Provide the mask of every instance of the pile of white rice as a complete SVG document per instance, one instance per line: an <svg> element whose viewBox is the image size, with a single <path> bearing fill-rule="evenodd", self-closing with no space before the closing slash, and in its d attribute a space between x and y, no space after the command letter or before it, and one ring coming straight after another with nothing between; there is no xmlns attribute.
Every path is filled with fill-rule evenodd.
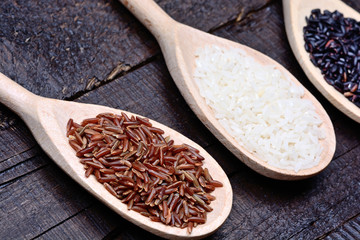
<svg viewBox="0 0 360 240"><path fill-rule="evenodd" d="M322 148L318 140L325 137L324 131L320 127L322 122L310 100L302 99L305 90L290 81L289 76L285 76L273 66L263 66L256 62L239 49L224 49L214 46L207 46L197 50L196 55L197 59L194 77L202 96L215 113L216 118L224 128L236 141L258 157L274 167L296 171L313 167L318 164Z"/></svg>

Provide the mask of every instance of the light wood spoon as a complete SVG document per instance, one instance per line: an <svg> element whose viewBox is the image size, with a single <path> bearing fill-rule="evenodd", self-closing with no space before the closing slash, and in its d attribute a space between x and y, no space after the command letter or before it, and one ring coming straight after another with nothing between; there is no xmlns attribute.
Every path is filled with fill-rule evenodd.
<svg viewBox="0 0 360 240"><path fill-rule="evenodd" d="M171 18L157 5L151 0L120 0L151 32L156 38L161 48L171 75L186 101L198 117L215 136L236 156L247 165L259 173L271 178L285 180L296 180L310 177L322 171L330 162L333 156L335 149L335 135L332 123L329 117L319 102L305 88L305 94L304 98L309 99L314 105L317 112L323 121L322 127L326 133L326 139L320 142L324 149L321 155L320 163L315 167L303 170L297 172L290 170L279 169L268 164L263 160L258 158L239 144L219 123L215 118L212 109L206 104L204 99L200 96L198 88L192 76L195 68L195 51L199 48L209 45L216 45L225 48L237 48L242 50L257 61L259 65L269 65L274 66L284 74L289 76L291 80L297 85L301 85L299 81L288 72L285 68L275 61L259 52L243 45L221 38L206 33L177 22Z"/></svg>
<svg viewBox="0 0 360 240"><path fill-rule="evenodd" d="M187 230L168 226L151 220L134 211L127 210L127 205L112 195L97 181L93 175L88 178L85 177L83 166L75 155L75 151L70 147L66 134L66 126L69 119L73 118L75 122L80 122L84 119L94 117L100 113L108 112L116 114L120 114L124 112L129 115L140 116L129 112L103 106L64 101L46 98L35 95L0 73L0 101L19 115L25 122L32 132L36 140L47 154L70 176L84 188L124 218L152 233L165 238L202 238L212 233L221 226L229 214L232 206L232 189L227 176L215 159L210 156L203 148L178 132L155 121L151 120L152 125L165 130L165 136L169 136L178 144L186 143L200 150L200 154L205 158L204 163L204 167L208 168L213 178L222 182L224 187L218 188L212 193L216 198L210 205L214 210L207 215L207 222L194 228L191 235L187 234Z"/></svg>
<svg viewBox="0 0 360 240"><path fill-rule="evenodd" d="M332 104L346 115L360 124L360 108L347 99L343 94L339 92L332 86L325 81L320 69L313 65L310 59L309 53L304 48L305 43L303 33L303 28L306 24L305 17L309 17L312 9L320 9L322 13L325 10L333 11L337 10L344 14L344 17L349 17L360 21L360 14L356 11L341 1L339 0L283 0L283 6L286 30L287 36L294 54L305 73L309 79L315 86Z"/></svg>

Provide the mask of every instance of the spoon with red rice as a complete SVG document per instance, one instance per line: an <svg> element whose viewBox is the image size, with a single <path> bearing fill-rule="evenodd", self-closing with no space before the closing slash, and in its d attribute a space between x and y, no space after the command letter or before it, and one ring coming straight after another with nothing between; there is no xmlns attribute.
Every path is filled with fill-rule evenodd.
<svg viewBox="0 0 360 240"><path fill-rule="evenodd" d="M232 206L232 189L227 176L218 163L200 146L178 132L157 122L129 112L98 105L71 102L46 98L35 95L0 73L0 101L20 116L28 126L37 141L50 158L79 184L113 210L127 220L152 233L165 238L201 238L209 235L221 226L229 214ZM181 176L189 164L184 163L182 169L174 167L164 168L160 165L154 166L150 163L142 162L138 159L130 163L130 158L120 160L123 164L115 164L110 153L117 152L123 156L125 151L120 152L112 144L113 152L106 150L106 143L96 142L100 139L124 138L123 134L118 135L114 134L116 127L108 127L103 131L104 135L97 134L96 130L102 127L106 128L106 121L112 116L123 116L125 115L132 119L126 123L131 125L132 120L138 120L140 124L155 132L159 139L163 139L158 133L164 133L165 142L174 153L186 149L198 157L201 161L196 163L203 171L198 176L204 175L213 185L211 194L203 193L191 184L186 183L189 189L186 193L190 201L179 207L179 200L182 196L175 187L181 185L180 181L171 183L176 177L169 178L164 172L175 175L177 170ZM133 203L133 210L129 210L129 204L124 204L123 198L116 197L121 191L112 193L108 179L115 173L115 181L129 185L126 181L134 181L134 174L122 172L122 165L130 164L129 168L137 169L140 171L132 171L139 175L146 175L149 179L161 184L157 189L162 189L162 194L166 196L166 191L170 192L175 191L170 205L170 197L166 199L160 208L164 210L164 216L167 217L166 223L174 222L171 214L182 207L186 206L186 218L188 230L162 223L160 218L145 216L136 211L147 207L155 198L155 190L145 189L149 193L140 193L139 201ZM193 215L187 212L201 209L194 206L202 205L207 195L212 204L204 206L208 211L206 218ZM78 159L91 152L84 149L94 142L105 149L95 152L90 159ZM163 161L175 159L166 153L164 149L157 151L164 154L160 157ZM133 145L142 146L136 138L130 132L129 138ZM93 123L95 115L106 119L102 120L98 128ZM89 167L95 168L95 172L99 170L98 176L88 174ZM186 156L180 155L191 162L195 161L191 154L185 152ZM186 173L182 176L192 182L196 180L190 175ZM75 122L80 122L86 118L88 122L83 127ZM101 165L106 162L113 164L114 168ZM97 159L104 157L108 159L99 164ZM78 143L86 141L86 145L80 147ZM83 163L88 166L85 172ZM156 213L157 209L148 211ZM188 193L195 192L192 197ZM178 147L182 145L190 147ZM85 140L88 136L90 141ZM95 136L90 135L95 132ZM141 199L145 200L142 204Z"/></svg>

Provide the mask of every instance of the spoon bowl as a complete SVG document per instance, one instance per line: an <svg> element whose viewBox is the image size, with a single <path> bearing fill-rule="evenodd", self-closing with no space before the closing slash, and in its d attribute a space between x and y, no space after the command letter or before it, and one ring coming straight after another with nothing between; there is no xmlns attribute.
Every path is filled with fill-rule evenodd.
<svg viewBox="0 0 360 240"><path fill-rule="evenodd" d="M213 211L207 214L207 223L196 226L190 235L183 229L167 226L161 223L151 221L150 219L134 211L129 211L126 205L107 191L101 183L100 184L92 174L89 178L85 177L83 164L81 164L69 144L66 135L66 124L71 117L75 122L80 122L84 119L94 117L100 113L108 112L120 115L123 112L130 116L140 116L129 112L98 105L78 103L45 98L33 94L0 73L0 101L14 111L24 120L43 149L62 169L78 183L88 191L124 218L131 222L152 233L165 238L179 239L184 238L201 238L209 235L222 225L229 214L232 206L232 189L229 181L225 173L217 162L200 146L178 132L155 121L150 120L153 126L164 130L165 134L175 141L175 144L185 143L198 149L204 158L204 167L208 168L213 178L222 182L224 187L217 188L212 194L217 198L211 204Z"/></svg>
<svg viewBox="0 0 360 240"><path fill-rule="evenodd" d="M285 23L287 36L291 47L300 65L309 79L314 85L332 104L346 115L360 124L360 108L346 98L343 94L339 92L332 86L325 81L320 69L313 65L310 59L309 53L304 48L305 43L303 33L303 28L306 24L305 17L309 17L312 9L320 9L321 11L328 10L331 12L337 10L344 14L344 17L353 18L360 22L360 14L356 11L341 1L337 0L283 0L283 4Z"/></svg>
<svg viewBox="0 0 360 240"><path fill-rule="evenodd" d="M304 98L310 100L314 105L317 113L323 121L322 127L328 137L320 142L323 148L320 161L318 165L311 168L298 171L280 169L272 166L249 151L233 138L220 124L216 119L213 111L206 103L204 98L200 96L199 90L194 80L193 75L195 68L195 62L196 58L195 53L197 49L209 45L219 46L226 49L231 49L235 48L240 49L255 60L260 66L269 65L273 66L283 74L289 76L290 80L297 85L302 86L300 82L293 76L281 65L267 56L255 50L245 46L201 31L177 22L171 18L157 5L151 0L120 0L153 34L159 43L167 64L170 73L181 93L193 111L209 130L236 156L243 162L251 168L261 174L271 178L283 180L297 180L310 177L322 171L330 162L335 151L335 135L332 123L328 115L321 105L306 88Z"/></svg>

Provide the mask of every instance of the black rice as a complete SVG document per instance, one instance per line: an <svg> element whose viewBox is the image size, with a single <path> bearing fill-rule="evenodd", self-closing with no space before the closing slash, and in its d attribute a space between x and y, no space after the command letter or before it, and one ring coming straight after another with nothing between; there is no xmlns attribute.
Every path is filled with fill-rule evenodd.
<svg viewBox="0 0 360 240"><path fill-rule="evenodd" d="M310 59L313 64L320 69L326 82L334 87L337 91L341 92L344 96L360 108L360 23L354 19L350 18L346 18L338 11L331 12L326 9L323 13L318 9L314 9L306 20L307 25L303 29L306 51L310 53Z"/></svg>

